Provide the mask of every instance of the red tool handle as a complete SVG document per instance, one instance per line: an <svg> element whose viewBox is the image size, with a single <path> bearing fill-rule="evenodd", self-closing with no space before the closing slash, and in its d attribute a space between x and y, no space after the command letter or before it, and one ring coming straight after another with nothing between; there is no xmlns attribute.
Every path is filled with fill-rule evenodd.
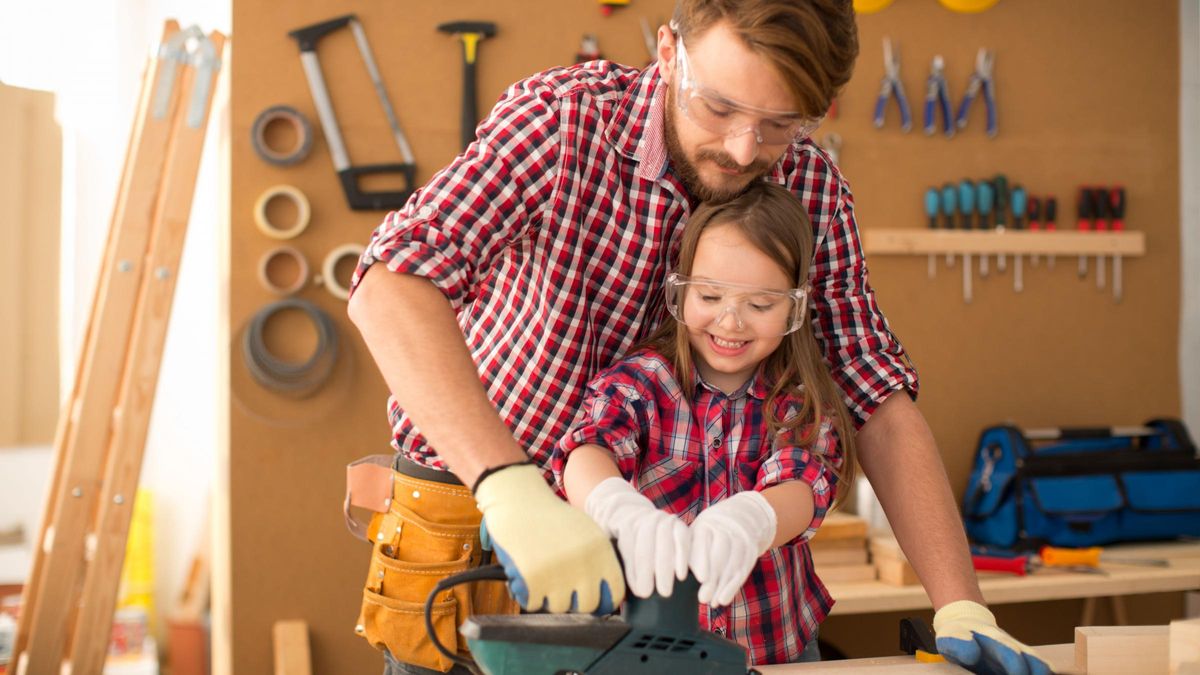
<svg viewBox="0 0 1200 675"><path fill-rule="evenodd" d="M1108 195L1110 212L1112 219L1112 231L1124 231L1125 199L1125 189L1119 185L1111 189Z"/></svg>
<svg viewBox="0 0 1200 675"><path fill-rule="evenodd" d="M1079 191L1077 213L1078 217L1077 224L1078 231L1090 231L1092 226L1093 210L1091 190L1087 187L1081 187Z"/></svg>
<svg viewBox="0 0 1200 675"><path fill-rule="evenodd" d="M1108 228L1108 223L1110 216L1110 203L1109 192L1107 188L1099 187L1092 190L1093 217L1094 215L1093 228L1096 231L1106 231Z"/></svg>
<svg viewBox="0 0 1200 675"><path fill-rule="evenodd" d="M1053 231L1056 229L1057 207L1057 198L1052 196L1047 198L1045 206L1045 229L1048 231Z"/></svg>
<svg viewBox="0 0 1200 675"><path fill-rule="evenodd" d="M981 571L990 571L1010 573L1020 576L1025 576L1028 572L1028 562L1026 558L1022 557L1002 557L979 555L972 555L974 569Z"/></svg>
<svg viewBox="0 0 1200 675"><path fill-rule="evenodd" d="M1040 199L1036 197L1029 197L1027 210L1028 220L1028 229L1033 230L1037 230L1041 229L1041 215L1042 211Z"/></svg>

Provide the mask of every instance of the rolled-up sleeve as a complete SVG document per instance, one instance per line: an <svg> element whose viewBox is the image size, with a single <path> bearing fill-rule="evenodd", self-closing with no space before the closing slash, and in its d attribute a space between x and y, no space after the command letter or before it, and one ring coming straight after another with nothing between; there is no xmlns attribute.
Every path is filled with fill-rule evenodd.
<svg viewBox="0 0 1200 675"><path fill-rule="evenodd" d="M761 491L773 486L791 481L802 481L812 488L814 503L814 516L807 529L792 541L809 540L814 536L835 498L837 478L834 469L842 464L842 455L829 420L825 419L811 444L804 446L785 444L776 447L759 469L754 490Z"/></svg>
<svg viewBox="0 0 1200 675"><path fill-rule="evenodd" d="M487 275L506 247L536 226L550 201L559 153L557 103L551 89L529 80L511 86L477 130L478 139L410 198L402 209L388 214L372 236L350 282L352 294L368 268L380 261L391 271L425 277L444 293L456 311L473 300L479 281Z"/></svg>
<svg viewBox="0 0 1200 675"><path fill-rule="evenodd" d="M646 437L653 398L645 394L643 384L619 367L598 375L588 386L580 413L552 454L551 466L556 486L561 492L563 488L563 473L568 455L580 446L590 444L600 446L612 452L621 475L628 481L634 481L637 476L643 441Z"/></svg>

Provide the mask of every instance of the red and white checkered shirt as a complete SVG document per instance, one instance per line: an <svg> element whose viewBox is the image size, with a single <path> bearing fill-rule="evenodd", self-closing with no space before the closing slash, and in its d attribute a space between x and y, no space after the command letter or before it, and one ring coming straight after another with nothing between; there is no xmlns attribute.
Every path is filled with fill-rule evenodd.
<svg viewBox="0 0 1200 675"><path fill-rule="evenodd" d="M641 71L602 61L543 72L511 86L477 130L478 140L414 194L401 210L388 214L373 235L352 280L352 290L370 265L380 262L393 271L425 277L442 290L458 314L459 323L489 397L518 441L542 467L578 412L587 382L650 332L665 316L661 290L678 247L680 228L695 205L669 163L663 132L665 91L657 65ZM816 235L816 255L811 271L816 334L859 425L890 392L904 387L916 394L917 376L875 302L858 238L850 190L838 170L819 147L807 140L792 145L768 177L791 188L809 209ZM389 413L396 450L411 460L438 468L446 467L391 398Z"/></svg>
<svg viewBox="0 0 1200 675"><path fill-rule="evenodd" d="M788 481L801 481L813 487L814 516L807 530L792 540L761 555L730 607L699 606L699 627L726 636L747 648L754 665L796 662L834 602L815 573L807 542L816 532L834 498L836 477L830 468L842 465L842 456L830 424L826 420L811 446L801 447L769 438L766 399L771 385L758 374L730 396L707 384L693 368L697 384L693 392L684 392L667 360L653 351L635 353L597 376L588 387L581 413L552 456L551 467L560 491L567 456L584 443L598 445L612 451L621 474L660 509L675 514L690 525L702 510L738 492L764 489ZM775 400L773 413L778 420L798 415L804 399L798 393Z"/></svg>

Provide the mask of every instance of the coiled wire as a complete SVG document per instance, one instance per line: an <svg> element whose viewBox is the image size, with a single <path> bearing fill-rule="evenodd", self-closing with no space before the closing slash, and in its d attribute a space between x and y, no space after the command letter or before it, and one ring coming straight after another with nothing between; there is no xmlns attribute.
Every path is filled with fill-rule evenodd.
<svg viewBox="0 0 1200 675"><path fill-rule="evenodd" d="M306 397L318 390L329 377L338 354L338 338L335 325L331 317L312 303L298 298L289 298L269 304L254 315L243 334L242 346L243 356L249 372L258 383L271 390L296 398ZM302 311L312 323L317 333L317 345L312 355L302 363L281 359L270 352L264 341L264 329L267 322L273 315L288 309L296 309Z"/></svg>

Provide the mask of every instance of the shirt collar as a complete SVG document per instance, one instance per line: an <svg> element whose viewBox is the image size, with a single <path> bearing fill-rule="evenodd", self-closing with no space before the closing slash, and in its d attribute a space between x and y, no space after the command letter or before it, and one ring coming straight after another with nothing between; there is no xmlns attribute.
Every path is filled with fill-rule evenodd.
<svg viewBox="0 0 1200 675"><path fill-rule="evenodd" d="M733 401L748 395L760 401L765 400L769 392L762 366L761 364L749 380L740 388L732 394L727 395L717 387L708 383L693 363L692 368L693 379L696 389L693 395L699 395L702 390L706 390L714 394L721 395Z"/></svg>
<svg viewBox="0 0 1200 675"><path fill-rule="evenodd" d="M664 123L665 87L657 62L643 70L633 86L628 89L620 102L607 130L609 140L619 153L638 162L637 175L642 179L655 180L662 176L667 166L667 153L663 127Z"/></svg>

